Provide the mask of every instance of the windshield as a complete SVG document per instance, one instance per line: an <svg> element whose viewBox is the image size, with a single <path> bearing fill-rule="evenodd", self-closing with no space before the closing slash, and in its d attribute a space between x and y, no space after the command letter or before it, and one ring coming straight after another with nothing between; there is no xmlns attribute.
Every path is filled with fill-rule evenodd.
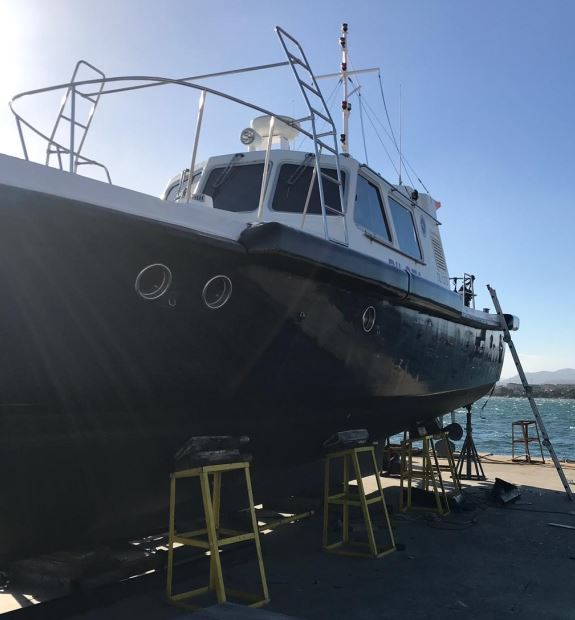
<svg viewBox="0 0 575 620"><path fill-rule="evenodd" d="M249 164L219 167L212 169L204 186L202 192L212 198L214 208L233 212L241 212L254 211L258 208L263 174L263 163Z"/></svg>
<svg viewBox="0 0 575 620"><path fill-rule="evenodd" d="M278 211L296 213L302 213L305 205L311 182L314 168L305 163L301 165L285 164L281 166L272 205L273 210ZM341 205L338 185L328 180L324 180L323 185L325 204L334 210L326 209L326 215L335 215L333 210L341 211ZM312 214L321 214L321 204L317 178L315 178L307 213ZM335 169L322 168L322 172L333 179L337 179L337 173ZM343 192L345 193L345 175L342 171Z"/></svg>

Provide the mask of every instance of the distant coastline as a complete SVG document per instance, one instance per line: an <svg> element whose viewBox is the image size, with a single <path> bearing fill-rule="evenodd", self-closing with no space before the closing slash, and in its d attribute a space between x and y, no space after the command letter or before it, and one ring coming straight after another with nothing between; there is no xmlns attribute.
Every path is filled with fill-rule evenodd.
<svg viewBox="0 0 575 620"><path fill-rule="evenodd" d="M548 398L571 399L575 399L575 384L543 384L539 385L532 385L532 396L536 398ZM524 396L524 389L522 383L508 383L504 385L497 385L493 393L494 396L513 397Z"/></svg>

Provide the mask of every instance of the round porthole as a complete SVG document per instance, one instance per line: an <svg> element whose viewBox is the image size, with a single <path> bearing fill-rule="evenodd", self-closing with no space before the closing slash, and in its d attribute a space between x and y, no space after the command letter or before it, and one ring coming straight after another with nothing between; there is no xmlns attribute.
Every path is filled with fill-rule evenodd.
<svg viewBox="0 0 575 620"><path fill-rule="evenodd" d="M371 332L374 326L376 318L376 309L372 306L368 306L364 312L362 318L362 322L363 330L367 333Z"/></svg>
<svg viewBox="0 0 575 620"><path fill-rule="evenodd" d="M152 300L158 299L167 292L170 287L172 280L172 274L169 268L165 264L156 263L148 266L141 270L135 280L135 290L143 299Z"/></svg>
<svg viewBox="0 0 575 620"><path fill-rule="evenodd" d="M226 304L230 298L232 293L232 282L227 276L221 275L217 275L206 282L202 292L202 298L207 307L211 309L216 309L220 308Z"/></svg>

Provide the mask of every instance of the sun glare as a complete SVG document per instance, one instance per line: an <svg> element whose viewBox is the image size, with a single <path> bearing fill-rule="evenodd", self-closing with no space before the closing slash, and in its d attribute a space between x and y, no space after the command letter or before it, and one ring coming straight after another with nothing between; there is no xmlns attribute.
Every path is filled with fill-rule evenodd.
<svg viewBox="0 0 575 620"><path fill-rule="evenodd" d="M2 99L5 100L3 88L10 88L18 78L20 67L18 60L22 53L20 44L22 29L22 16L19 12L17 6L7 0L0 0L0 57L4 59L2 66L2 79L0 82L0 93L2 93Z"/></svg>

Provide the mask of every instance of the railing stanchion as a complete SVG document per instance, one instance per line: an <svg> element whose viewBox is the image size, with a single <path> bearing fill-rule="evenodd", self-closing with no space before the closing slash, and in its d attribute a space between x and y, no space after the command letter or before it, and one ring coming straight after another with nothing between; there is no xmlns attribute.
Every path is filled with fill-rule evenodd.
<svg viewBox="0 0 575 620"><path fill-rule="evenodd" d="M195 135L191 161L188 175L188 179L186 191L186 202L190 201L192 185L198 146L202 123L206 97L206 91L202 89L200 96L197 118Z"/></svg>
<svg viewBox="0 0 575 620"><path fill-rule="evenodd" d="M70 116L71 114L70 130L69 165L69 170L72 174L75 172L74 159L74 149L75 127L75 86L72 86L71 95L71 107Z"/></svg>
<svg viewBox="0 0 575 620"><path fill-rule="evenodd" d="M17 127L25 159L29 161L29 158L27 150L23 133L20 120L17 116L16 119Z"/></svg>
<svg viewBox="0 0 575 620"><path fill-rule="evenodd" d="M263 213L263 207L268 181L268 175L270 156L271 149L275 124L275 117L271 116L270 120L268 141L267 145L263 171L261 188L258 208L257 215L257 219L260 220Z"/></svg>
<svg viewBox="0 0 575 620"><path fill-rule="evenodd" d="M310 184L308 190L304 207L302 215L302 219L300 228L303 230L305 222L313 189L315 180L317 175L317 171L315 165L313 168Z"/></svg>

